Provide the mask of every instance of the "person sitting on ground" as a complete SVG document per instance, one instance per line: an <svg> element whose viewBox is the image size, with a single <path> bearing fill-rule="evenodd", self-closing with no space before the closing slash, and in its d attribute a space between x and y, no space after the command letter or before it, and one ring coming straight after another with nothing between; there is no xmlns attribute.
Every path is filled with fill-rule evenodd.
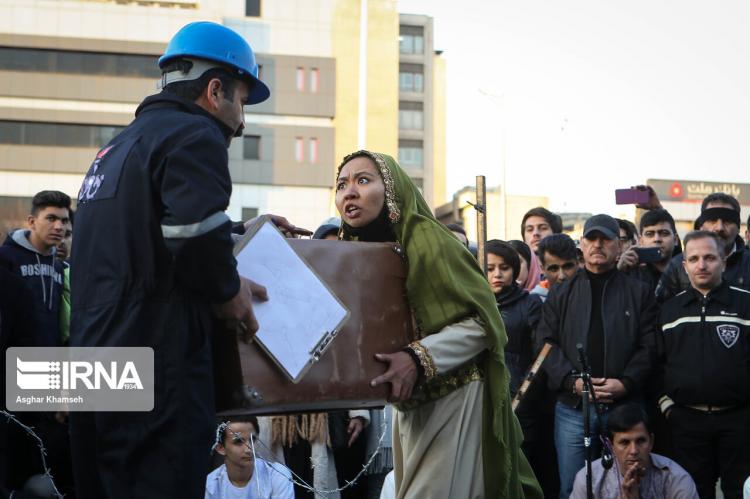
<svg viewBox="0 0 750 499"><path fill-rule="evenodd" d="M216 434L215 451L224 457L224 463L209 474L206 481L205 499L230 499L234 498L251 499L294 499L294 492L289 469L280 464L269 462L256 456L256 450L258 431L258 422L255 416L236 416L230 421L222 423L218 426Z"/></svg>
<svg viewBox="0 0 750 499"><path fill-rule="evenodd" d="M614 455L614 467L608 470L604 467L601 459L594 460L592 468L593 497L600 499L699 499L696 487L690 475L674 461L651 451L654 441L648 417L640 405L636 403L629 403L613 410L608 417L608 440ZM586 483L586 467L576 475L571 499L583 499L587 498Z"/></svg>

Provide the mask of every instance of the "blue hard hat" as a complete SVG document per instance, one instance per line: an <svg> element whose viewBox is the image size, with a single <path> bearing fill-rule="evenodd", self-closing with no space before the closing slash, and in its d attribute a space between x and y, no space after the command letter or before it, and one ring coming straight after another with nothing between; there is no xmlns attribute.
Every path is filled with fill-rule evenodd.
<svg viewBox="0 0 750 499"><path fill-rule="evenodd" d="M249 83L250 91L246 104L255 104L266 100L270 95L270 90L258 77L258 67L253 50L243 37L228 27L212 22L202 21L188 24L179 30L170 41L165 52L158 60L159 67L163 69L170 61L179 58L196 58L214 62L236 70L239 78L243 79Z"/></svg>

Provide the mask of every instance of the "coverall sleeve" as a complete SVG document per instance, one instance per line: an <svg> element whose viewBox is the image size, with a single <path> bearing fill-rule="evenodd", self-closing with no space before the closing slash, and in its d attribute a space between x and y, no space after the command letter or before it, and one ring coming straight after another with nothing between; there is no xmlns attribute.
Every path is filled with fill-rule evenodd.
<svg viewBox="0 0 750 499"><path fill-rule="evenodd" d="M231 194L231 180L228 168L228 154L225 145L219 138L219 132L208 127L199 127L187 134L165 157L160 178L159 193L163 207L161 230L167 247L174 257L177 278L182 285L214 303L221 303L229 300L238 292L240 284L236 261L232 253L233 243L231 236L232 222L225 212L228 206Z"/></svg>

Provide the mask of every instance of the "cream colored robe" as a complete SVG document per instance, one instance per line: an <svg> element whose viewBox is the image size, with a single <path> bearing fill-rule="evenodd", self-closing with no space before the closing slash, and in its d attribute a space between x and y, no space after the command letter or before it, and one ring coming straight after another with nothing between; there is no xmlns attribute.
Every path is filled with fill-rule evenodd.
<svg viewBox="0 0 750 499"><path fill-rule="evenodd" d="M473 381L437 400L407 411L394 410L393 443L393 455L397 499L437 499L441 498L468 499L484 497L484 481L482 451L482 418L484 381ZM444 374L465 364L489 346L483 327L475 319L468 319L446 327L438 333L423 338L418 342L427 350L437 374Z"/></svg>

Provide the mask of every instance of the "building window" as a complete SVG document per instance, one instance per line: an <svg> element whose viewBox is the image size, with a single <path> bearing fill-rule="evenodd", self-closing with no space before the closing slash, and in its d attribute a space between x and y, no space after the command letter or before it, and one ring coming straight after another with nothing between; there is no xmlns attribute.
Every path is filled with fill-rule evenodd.
<svg viewBox="0 0 750 499"><path fill-rule="evenodd" d="M246 0L245 4L246 6L246 17L260 17L260 0Z"/></svg>
<svg viewBox="0 0 750 499"><path fill-rule="evenodd" d="M419 26L400 26L400 53L405 54L424 54L424 44L423 27Z"/></svg>
<svg viewBox="0 0 750 499"><path fill-rule="evenodd" d="M22 122L14 121L0 121L0 144L68 147L83 147L98 148L109 142L122 131L124 127L113 126L54 123Z"/></svg>
<svg viewBox="0 0 750 499"><path fill-rule="evenodd" d="M317 138L310 138L309 143L309 154L311 163L318 163L319 142Z"/></svg>
<svg viewBox="0 0 750 499"><path fill-rule="evenodd" d="M319 89L319 79L320 77L318 68L312 68L310 71L310 93L318 93Z"/></svg>
<svg viewBox="0 0 750 499"><path fill-rule="evenodd" d="M296 161L300 163L304 161L304 139L301 137L295 137L295 157Z"/></svg>
<svg viewBox="0 0 750 499"><path fill-rule="evenodd" d="M406 92L423 92L424 86L423 65L419 64L408 64L404 63L400 64L399 73L399 90Z"/></svg>
<svg viewBox="0 0 750 499"><path fill-rule="evenodd" d="M243 136L243 158L250 160L260 160L260 147L261 137L256 135L252 135L248 136Z"/></svg>
<svg viewBox="0 0 750 499"><path fill-rule="evenodd" d="M304 91L305 87L305 71L303 67L297 67L296 72L296 85L297 91L302 92Z"/></svg>
<svg viewBox="0 0 750 499"><path fill-rule="evenodd" d="M399 140L398 149L398 160L400 165L405 168L423 168L423 140Z"/></svg>
<svg viewBox="0 0 750 499"><path fill-rule="evenodd" d="M423 104L419 102L400 101L399 104L399 128L405 130L423 130Z"/></svg>
<svg viewBox="0 0 750 499"><path fill-rule="evenodd" d="M242 210L242 221L244 222L252 219L258 216L258 208L252 207L243 207Z"/></svg>
<svg viewBox="0 0 750 499"><path fill-rule="evenodd" d="M157 63L157 56L122 54L40 49L0 47L0 70L38 72L117 76L147 78L158 78L162 75Z"/></svg>

